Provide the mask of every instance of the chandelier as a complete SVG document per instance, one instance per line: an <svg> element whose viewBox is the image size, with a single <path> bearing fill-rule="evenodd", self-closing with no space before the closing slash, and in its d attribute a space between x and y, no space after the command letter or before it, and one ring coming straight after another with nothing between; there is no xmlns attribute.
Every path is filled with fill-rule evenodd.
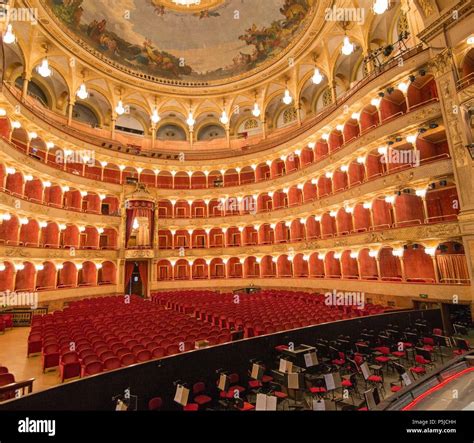
<svg viewBox="0 0 474 443"><path fill-rule="evenodd" d="M188 7L192 5L197 5L201 3L201 0L172 0L174 4L181 5L188 6Z"/></svg>

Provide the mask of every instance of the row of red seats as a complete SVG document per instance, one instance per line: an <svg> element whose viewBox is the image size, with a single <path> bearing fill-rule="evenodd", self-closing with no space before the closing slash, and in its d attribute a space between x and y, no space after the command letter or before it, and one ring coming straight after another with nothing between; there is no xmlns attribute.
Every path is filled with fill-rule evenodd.
<svg viewBox="0 0 474 443"><path fill-rule="evenodd" d="M7 330L5 329L9 329L13 327L13 314L3 314L1 315L0 316L0 332L3 333Z"/></svg>
<svg viewBox="0 0 474 443"><path fill-rule="evenodd" d="M13 374L9 372L8 368L4 366L0 365L0 387L2 387L8 385L12 383L15 383L15 378ZM15 392L13 389L13 391L2 394L0 394L0 401L4 401L15 397Z"/></svg>
<svg viewBox="0 0 474 443"><path fill-rule="evenodd" d="M380 313L385 310L384 306L368 304L361 309L352 305L338 306L326 305L324 294L311 294L301 291L273 290L265 290L254 294L221 294L211 291L189 291L167 292L158 293L153 295L153 300L161 306L165 306L178 312L192 314L196 318L222 328L239 329L244 331L244 336L249 337L297 328L322 323Z"/></svg>
<svg viewBox="0 0 474 443"><path fill-rule="evenodd" d="M28 355L41 352L43 370L59 367L62 381L73 378L95 374L100 372L194 349L196 340L207 340L211 345L230 341L230 331L222 331L218 328L204 324L194 319L149 302L135 296L127 299L122 296L83 300L72 303L67 309L39 317L34 317L28 341Z"/></svg>

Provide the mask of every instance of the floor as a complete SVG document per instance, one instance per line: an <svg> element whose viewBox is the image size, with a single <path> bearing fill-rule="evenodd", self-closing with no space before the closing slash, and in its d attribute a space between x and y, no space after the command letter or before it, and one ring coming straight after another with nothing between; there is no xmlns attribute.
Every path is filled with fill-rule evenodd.
<svg viewBox="0 0 474 443"><path fill-rule="evenodd" d="M0 334L0 366L6 366L10 372L14 375L16 381L22 381L34 377L33 392L37 392L54 386L60 383L59 370L50 371L43 374L41 367L41 356L37 355L27 358L27 340L30 328L28 327L17 327L7 330L4 334Z"/></svg>

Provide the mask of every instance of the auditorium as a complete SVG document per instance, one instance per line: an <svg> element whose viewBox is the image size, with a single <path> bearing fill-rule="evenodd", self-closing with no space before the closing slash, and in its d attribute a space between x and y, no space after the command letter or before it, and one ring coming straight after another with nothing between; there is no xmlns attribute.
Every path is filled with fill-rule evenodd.
<svg viewBox="0 0 474 443"><path fill-rule="evenodd" d="M186 423L213 422L214 410L225 423L278 423L279 417L292 416L295 429L314 420L375 420L373 413L397 429L396 411L443 413L474 409L474 288L474 53L473 2L465 0L1 0L0 15L0 417L19 432L47 432L66 438L63 412L105 413L112 426L124 426L133 418L148 426L171 414ZM447 434L462 423L420 421L413 428L437 427ZM25 416L24 410L44 413Z"/></svg>

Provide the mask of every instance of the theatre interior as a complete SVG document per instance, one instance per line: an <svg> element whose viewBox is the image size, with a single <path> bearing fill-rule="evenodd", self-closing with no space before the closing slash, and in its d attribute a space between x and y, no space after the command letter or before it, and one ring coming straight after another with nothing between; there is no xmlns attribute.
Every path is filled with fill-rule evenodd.
<svg viewBox="0 0 474 443"><path fill-rule="evenodd" d="M226 411L245 414L261 411L326 411L461 410L474 410L474 288L474 53L473 2L465 0L1 0L0 33L0 411L175 411L179 413Z"/></svg>

